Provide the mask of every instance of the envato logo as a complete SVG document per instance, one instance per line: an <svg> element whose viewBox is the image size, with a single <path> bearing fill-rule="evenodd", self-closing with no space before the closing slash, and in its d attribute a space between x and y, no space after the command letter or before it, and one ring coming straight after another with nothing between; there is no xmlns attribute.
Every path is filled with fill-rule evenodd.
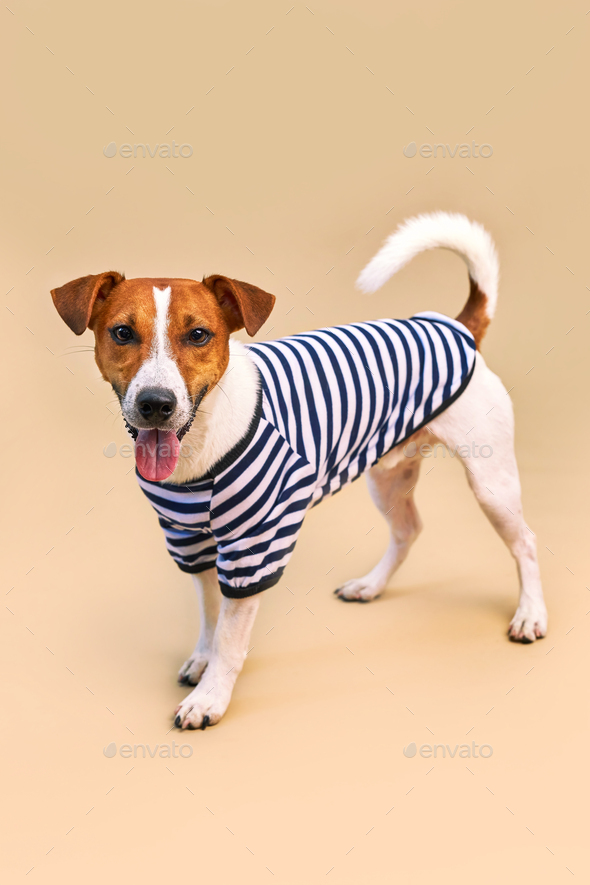
<svg viewBox="0 0 590 885"><path fill-rule="evenodd" d="M450 758L455 758L456 754L460 758L488 758L492 756L493 752L493 748L489 744L479 745L474 742L471 744L455 745L453 749L448 745L433 745L425 744L418 747L416 743L412 742L403 748L403 754L408 758L412 758L419 753L422 758L439 758L437 751L442 750L441 758L446 758L447 753ZM479 755L477 751L479 747Z"/></svg>
<svg viewBox="0 0 590 885"><path fill-rule="evenodd" d="M154 458L157 454L160 459L173 456L172 448L169 444L165 443L151 445L142 443L136 443L134 453L134 447L129 444L123 444L119 448L115 442L112 442L103 448L103 455L107 458L113 458L118 454L124 458L129 458L133 456L135 452L139 454L147 454ZM181 443L178 457L190 458L194 451L193 447L189 444Z"/></svg>
<svg viewBox="0 0 590 885"><path fill-rule="evenodd" d="M424 444L419 447L416 442L409 442L402 450L405 456L409 458L413 458L418 454L424 458L437 457L437 451L442 448L442 457L446 457L447 451L452 459L457 455L461 458L482 458L487 459L493 455L493 449L489 444L480 445L472 442L471 446L466 444L462 445L457 445L452 449L442 443L437 443L434 445Z"/></svg>
<svg viewBox="0 0 590 885"><path fill-rule="evenodd" d="M181 158L186 159L191 157L193 153L193 146L187 143L178 145L174 140L171 145L166 143L162 144L156 144L152 150L151 145L140 143L132 145L128 143L121 144L118 151L120 156L124 158L150 157L151 158L158 156L162 158ZM116 156L117 152L117 144L113 141L103 148L103 153L105 157L112 158ZM175 153L177 147L179 152Z"/></svg>
<svg viewBox="0 0 590 885"><path fill-rule="evenodd" d="M486 143L480 145L472 141L471 145L466 143L460 144L456 144L453 150L449 144L431 144L425 143L419 146L413 141L403 148L403 153L406 158L413 158L418 152L422 158L437 158L439 149L443 158L447 156L453 158L457 155L462 158L478 158L489 159L493 154L493 148L490 144Z"/></svg>
<svg viewBox="0 0 590 885"><path fill-rule="evenodd" d="M193 755L193 747L189 744L177 745L173 740L172 745L168 744L158 744L153 748L149 745L138 744L132 746L128 744L124 744L119 747L119 755L124 758L137 758L138 750L141 750L143 758L146 758L146 749L149 757L154 758L157 756L164 758L188 758ZM111 742L107 746L103 748L103 754L108 758L113 758L117 753L117 746L115 742ZM178 754L174 751L178 749Z"/></svg>

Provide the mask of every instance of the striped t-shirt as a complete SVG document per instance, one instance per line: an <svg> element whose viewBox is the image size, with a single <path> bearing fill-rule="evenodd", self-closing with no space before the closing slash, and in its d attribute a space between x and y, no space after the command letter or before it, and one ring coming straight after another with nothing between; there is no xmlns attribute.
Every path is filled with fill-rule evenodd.
<svg viewBox="0 0 590 885"><path fill-rule="evenodd" d="M205 476L182 485L149 481L138 475L139 484L157 512L169 552L183 571L194 573L216 566L223 595L241 599L277 584L293 552L307 510L345 486L451 404L469 384L475 364L475 344L472 334L459 322L437 313L424 311L408 320L382 320L339 326L248 345L249 354L259 370L261 386L257 409L246 437Z"/></svg>

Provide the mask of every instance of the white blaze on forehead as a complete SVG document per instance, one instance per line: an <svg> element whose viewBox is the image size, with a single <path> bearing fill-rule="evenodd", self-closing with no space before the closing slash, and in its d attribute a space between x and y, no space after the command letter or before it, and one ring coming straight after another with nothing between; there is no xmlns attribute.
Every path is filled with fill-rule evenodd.
<svg viewBox="0 0 590 885"><path fill-rule="evenodd" d="M171 287L160 289L153 287L155 310L152 342L149 357L142 365L130 384L123 401L123 413L132 424L140 420L136 410L137 397L144 388L163 388L174 391L177 401L177 410L174 423L178 429L185 424L190 417L192 406L185 383L173 357L168 336L169 312L171 297Z"/></svg>
<svg viewBox="0 0 590 885"><path fill-rule="evenodd" d="M156 308L156 312L154 328L154 336L152 344L152 356L156 357L160 354L164 354L169 355L169 345L167 332L168 326L168 316L171 293L171 287L161 290L153 286L153 295Z"/></svg>

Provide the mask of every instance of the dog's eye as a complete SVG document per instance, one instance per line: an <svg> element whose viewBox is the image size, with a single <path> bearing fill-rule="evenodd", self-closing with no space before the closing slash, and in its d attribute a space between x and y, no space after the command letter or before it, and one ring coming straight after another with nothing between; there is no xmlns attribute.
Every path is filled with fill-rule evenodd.
<svg viewBox="0 0 590 885"><path fill-rule="evenodd" d="M134 339L134 335L132 330L129 326L123 325L114 327L111 331L112 336L118 343L126 343Z"/></svg>
<svg viewBox="0 0 590 885"><path fill-rule="evenodd" d="M192 330L189 334L189 339L191 343L201 346L205 344L209 341L211 337L211 333L206 330L202 328L197 328Z"/></svg>

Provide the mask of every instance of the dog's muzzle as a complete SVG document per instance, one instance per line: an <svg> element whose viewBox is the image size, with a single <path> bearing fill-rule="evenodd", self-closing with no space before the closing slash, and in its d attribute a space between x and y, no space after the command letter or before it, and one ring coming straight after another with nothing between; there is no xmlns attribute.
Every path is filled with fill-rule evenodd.
<svg viewBox="0 0 590 885"><path fill-rule="evenodd" d="M126 427L136 443L135 450L137 469L144 478L153 481L162 481L169 477L175 470L180 453L180 443L192 424L199 406L207 391L206 386L194 400L189 419L178 430L170 429L169 425L174 422L174 417L177 410L177 400L173 391L165 388L145 388L137 395L135 407L141 427L132 426L123 415Z"/></svg>

